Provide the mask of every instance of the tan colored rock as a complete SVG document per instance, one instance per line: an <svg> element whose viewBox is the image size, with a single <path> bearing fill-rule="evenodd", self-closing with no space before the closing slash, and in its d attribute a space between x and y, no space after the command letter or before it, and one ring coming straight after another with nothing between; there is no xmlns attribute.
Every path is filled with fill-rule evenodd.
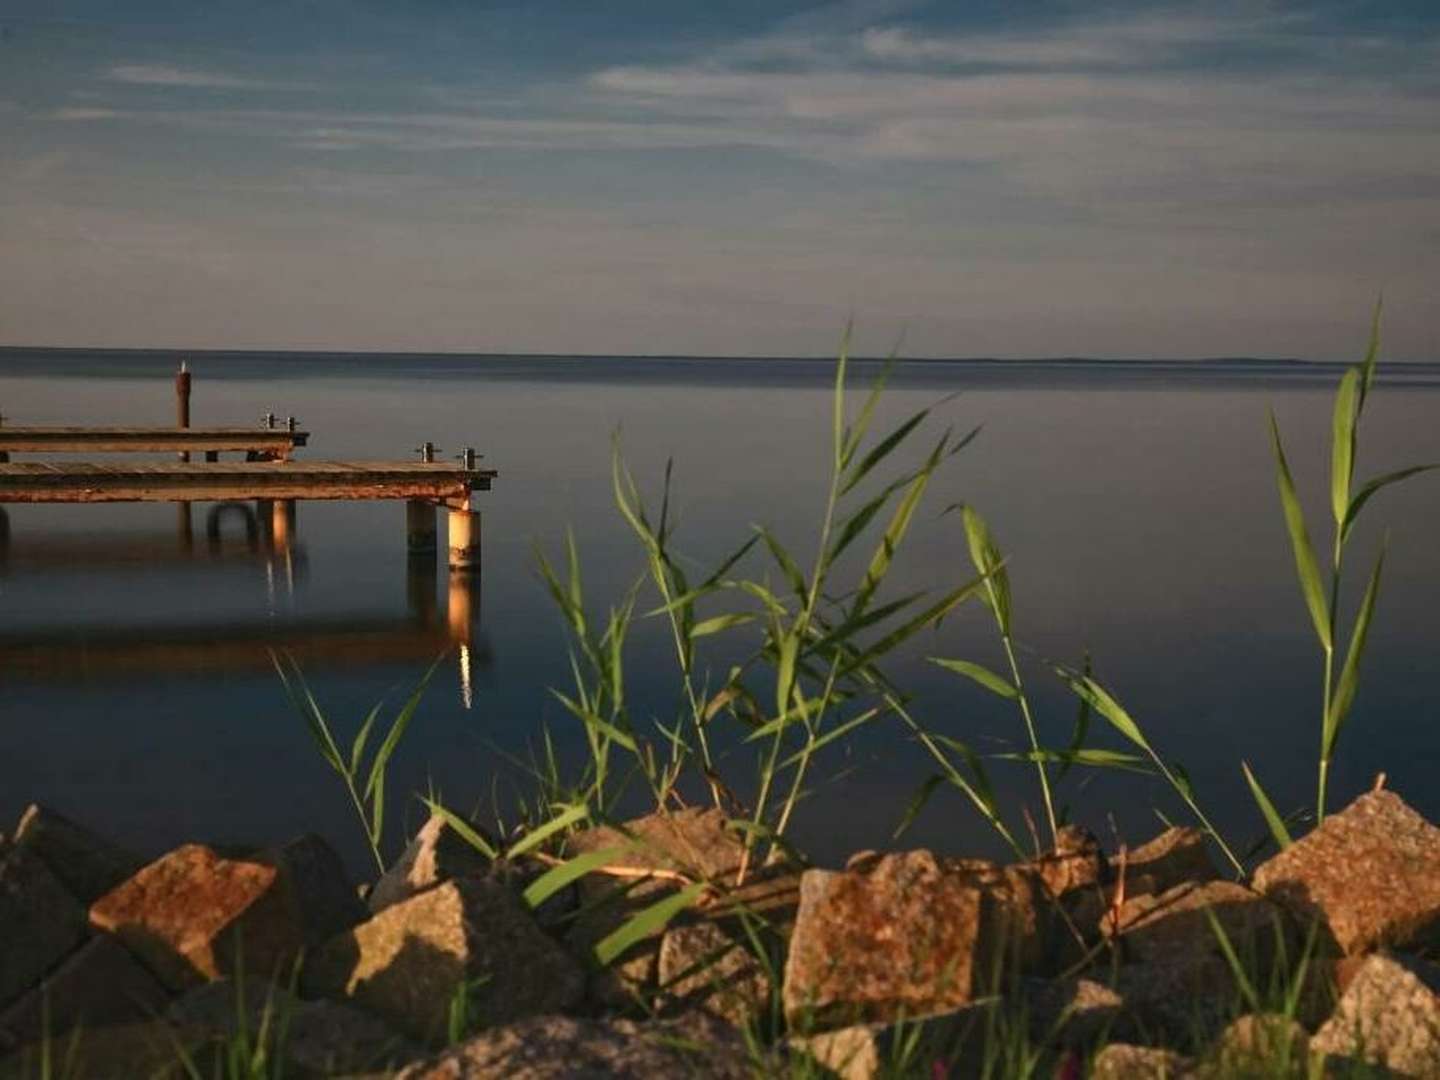
<svg viewBox="0 0 1440 1080"><path fill-rule="evenodd" d="M87 933L84 910L57 879L42 860L27 848L13 845L0 856L0 1009L14 1001L81 944Z"/></svg>
<svg viewBox="0 0 1440 1080"><path fill-rule="evenodd" d="M651 814L616 827L602 826L579 832L567 842L568 857L613 848L625 849L608 865L632 871L652 870L733 884L743 856L743 844L727 826L728 818L716 809L691 808L677 812ZM677 885L672 878L591 873L579 881L581 911L567 935L567 942L580 955L590 955L596 945L637 913ZM598 1003L614 1009L646 1004L656 990L661 936L659 932L637 943L591 979L590 994Z"/></svg>
<svg viewBox="0 0 1440 1080"><path fill-rule="evenodd" d="M210 847L188 843L153 862L90 907L90 922L96 928L116 935L169 989L178 991L235 972L240 965L252 977L282 976L293 964L300 951L331 936L364 910L340 872L337 858L317 838L304 838L280 849L243 857L225 857Z"/></svg>
<svg viewBox="0 0 1440 1080"><path fill-rule="evenodd" d="M1078 826L1071 825L1060 828L1054 850L1024 865L1035 870L1051 897L1059 898L1078 889L1100 886L1108 879L1109 869L1097 840L1089 831Z"/></svg>
<svg viewBox="0 0 1440 1080"><path fill-rule="evenodd" d="M1114 1043L1099 1051L1092 1064L1090 1080L1183 1080L1194 1075L1194 1065L1187 1057L1170 1051L1152 1047Z"/></svg>
<svg viewBox="0 0 1440 1080"><path fill-rule="evenodd" d="M713 920L707 919L671 926L664 934L658 956L658 983L668 1011L701 1009L737 1025L742 1025L768 1007L773 988L765 965L755 954L755 945L742 927L725 925Z"/></svg>
<svg viewBox="0 0 1440 1080"><path fill-rule="evenodd" d="M429 1042L445 1035L451 1004L464 992L474 1021L488 1025L505 1024L530 1015L573 1007L583 994L584 976L577 963L537 926L530 914L504 885L488 879L455 879L389 907L362 924L332 940L307 962L303 978L309 994L347 998L415 1038Z"/></svg>
<svg viewBox="0 0 1440 1080"><path fill-rule="evenodd" d="M427 1052L368 1013L334 1001L303 1001L271 983L219 980L194 989L170 1005L165 1017L176 1029L196 1038L227 1044L243 1031L252 1041L267 1024L272 1032L283 1032L283 1038L275 1039L273 1052L287 1064L286 1075L329 1076L393 1069L423 1058Z"/></svg>
<svg viewBox="0 0 1440 1080"><path fill-rule="evenodd" d="M1279 1076L1302 1075L1308 1063L1310 1037L1304 1027L1292 1018L1279 1014L1251 1013L1239 1017L1226 1027L1216 1042L1214 1065L1223 1076Z"/></svg>
<svg viewBox="0 0 1440 1080"><path fill-rule="evenodd" d="M840 872L808 870L802 879L799 909L785 971L784 1003L789 1018L824 1027L950 1012L968 1003L994 969L1004 969L1017 960L1020 965L1041 952L1036 880L1030 875L971 860L940 860L926 850L886 856L861 868Z"/></svg>
<svg viewBox="0 0 1440 1080"><path fill-rule="evenodd" d="M378 880L367 895L369 910L374 913L449 879L471 876L483 876L489 869L490 861L455 831L440 814L432 813L399 858Z"/></svg>
<svg viewBox="0 0 1440 1080"><path fill-rule="evenodd" d="M1343 811L1330 816L1312 832L1263 864L1254 875L1254 887L1293 910L1303 921L1319 919L1344 953L1359 953L1383 947L1404 949L1440 944L1440 832L1390 791L1380 790L1364 794Z"/></svg>
<svg viewBox="0 0 1440 1080"><path fill-rule="evenodd" d="M883 1029L882 1025L854 1025L813 1035L792 1037L788 1043L791 1050L809 1057L840 1080L872 1080L881 1075L882 1062L880 1040Z"/></svg>
<svg viewBox="0 0 1440 1080"><path fill-rule="evenodd" d="M1158 895L1142 895L1126 902L1120 909L1118 931L1126 960L1157 964L1180 962L1224 954L1213 924L1217 924L1238 956L1263 968L1268 958L1275 954L1277 942L1291 943L1295 936L1286 913L1261 895L1236 883L1214 881L1202 884L1183 884Z"/></svg>
<svg viewBox="0 0 1440 1080"><path fill-rule="evenodd" d="M1312 1051L1344 1059L1356 1059L1384 1067L1401 1076L1425 1078L1440 1077L1440 968L1417 961L1377 954L1368 958L1351 980L1329 1020L1318 1029L1310 1044Z"/></svg>
<svg viewBox="0 0 1440 1080"><path fill-rule="evenodd" d="M1184 883L1200 883L1213 880L1218 876L1209 854L1204 833L1200 829L1192 827L1171 827L1148 842L1128 852L1123 861L1127 885L1125 894L1132 896L1143 892L1162 893ZM1111 873L1118 874L1122 863L1120 856L1110 858Z"/></svg>
<svg viewBox="0 0 1440 1080"><path fill-rule="evenodd" d="M559 1016L540 1016L486 1031L396 1075L397 1080L578 1080L586 1078L625 1080L653 1080L672 1077L699 1080L749 1080L771 1073L753 1063L740 1036L725 1023L699 1015L670 1021L636 1021L625 1019L582 1019Z"/></svg>
<svg viewBox="0 0 1440 1080"><path fill-rule="evenodd" d="M23 813L16 830L15 844L29 849L41 859L78 901L88 905L138 871L145 864L143 859L47 807L32 803Z"/></svg>
<svg viewBox="0 0 1440 1080"><path fill-rule="evenodd" d="M161 1015L169 1001L169 995L156 979L135 960L128 951L113 939L101 935L85 943L42 981L0 1015L0 1030L8 1034L15 1045L39 1041L47 1035L60 1036L77 1027L92 1027L149 1020Z"/></svg>

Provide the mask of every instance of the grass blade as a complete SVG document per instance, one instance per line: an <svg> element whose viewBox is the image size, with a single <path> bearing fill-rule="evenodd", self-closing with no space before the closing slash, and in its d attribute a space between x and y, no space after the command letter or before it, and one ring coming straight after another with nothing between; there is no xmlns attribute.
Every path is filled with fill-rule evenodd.
<svg viewBox="0 0 1440 1080"><path fill-rule="evenodd" d="M569 827L588 818L590 813L589 807L584 804L579 804L568 807L549 821L531 830L509 848L506 853L508 858L512 858L538 847L551 837Z"/></svg>
<svg viewBox="0 0 1440 1080"><path fill-rule="evenodd" d="M708 887L705 883L699 882L689 886L648 906L615 931L601 940L595 947L595 955L601 966L607 966L637 943L660 932L676 915L694 904Z"/></svg>
<svg viewBox="0 0 1440 1080"><path fill-rule="evenodd" d="M851 470L842 483L840 490L842 497L863 481L870 472L902 444L905 440L930 415L930 409L926 408L919 411L906 420L867 453L865 457Z"/></svg>
<svg viewBox="0 0 1440 1080"><path fill-rule="evenodd" d="M1012 699L1018 697L1018 691L1008 680L979 664L967 661L933 657L929 657L930 662L970 679L1001 697Z"/></svg>
<svg viewBox="0 0 1440 1080"><path fill-rule="evenodd" d="M397 715L384 740L375 753L365 790L367 799L375 789L413 716L423 695L445 655L443 652L431 665Z"/></svg>
<svg viewBox="0 0 1440 1080"><path fill-rule="evenodd" d="M313 696L297 663L287 653L284 664L277 652L270 650L271 660L294 707L303 717L324 759L342 776L347 776L344 761L323 714ZM291 672L286 671L285 662L292 668Z"/></svg>
<svg viewBox="0 0 1440 1080"><path fill-rule="evenodd" d="M1060 676L1080 698L1124 736L1135 744L1153 755L1153 751L1138 725L1123 707L1097 682L1091 677L1059 669Z"/></svg>
<svg viewBox="0 0 1440 1080"><path fill-rule="evenodd" d="M1375 608L1386 551L1383 544L1371 574L1353 628L1346 655L1325 721L1324 742L1324 757L1328 759L1355 698L1358 683L1359 669Z"/></svg>
<svg viewBox="0 0 1440 1080"><path fill-rule="evenodd" d="M692 639L716 634L735 626L749 623L754 621L755 615L743 613L730 613L706 619L694 625L690 630L689 635Z"/></svg>
<svg viewBox="0 0 1440 1080"><path fill-rule="evenodd" d="M350 759L350 774L358 776L365 749L370 733L384 703L383 697L372 706L356 736L352 743Z"/></svg>
<svg viewBox="0 0 1440 1080"><path fill-rule="evenodd" d="M1272 410L1270 417L1273 448L1277 466L1277 479L1285 520L1292 544L1300 585L1318 637L1327 653L1333 650L1328 607L1324 594L1318 562L1306 528L1304 516L1284 452L1277 421Z"/></svg>
<svg viewBox="0 0 1440 1080"><path fill-rule="evenodd" d="M1336 524L1341 525L1346 518L1350 500L1350 486L1353 478L1355 443L1355 428L1359 410L1359 385L1361 377L1359 370L1352 368L1345 373L1336 395L1332 425L1332 475L1331 492L1332 510Z"/></svg>
<svg viewBox="0 0 1440 1080"><path fill-rule="evenodd" d="M1242 761L1242 770L1254 798L1279 849L1284 851L1293 841L1283 818L1277 811L1274 805L1262 788L1247 762Z"/></svg>
<svg viewBox="0 0 1440 1080"><path fill-rule="evenodd" d="M521 895L531 909L537 908L552 896L576 880L620 858L633 849L634 845L618 845L579 855L548 870L529 884Z"/></svg>
<svg viewBox="0 0 1440 1080"><path fill-rule="evenodd" d="M989 581L986 598L987 604L994 612L1002 634L1009 636L1011 629L1011 605L1008 575L1003 568L1004 559L985 521L974 508L967 505L962 508L962 520L972 561L978 572L988 577Z"/></svg>
<svg viewBox="0 0 1440 1080"><path fill-rule="evenodd" d="M1383 312L1383 294L1377 298L1372 315L1372 319L1366 354L1361 366L1362 377L1360 383L1359 406L1362 410L1372 385L1379 353L1381 316Z"/></svg>
<svg viewBox="0 0 1440 1080"><path fill-rule="evenodd" d="M475 849L491 860L500 858L500 852L463 818L448 809L435 799L426 798L422 800L431 812L441 817L450 828Z"/></svg>
<svg viewBox="0 0 1440 1080"><path fill-rule="evenodd" d="M1415 475L1440 468L1440 462L1413 466L1391 472L1375 478L1363 485L1348 508L1342 523L1342 544L1347 537L1364 506L1373 496L1386 487Z"/></svg>

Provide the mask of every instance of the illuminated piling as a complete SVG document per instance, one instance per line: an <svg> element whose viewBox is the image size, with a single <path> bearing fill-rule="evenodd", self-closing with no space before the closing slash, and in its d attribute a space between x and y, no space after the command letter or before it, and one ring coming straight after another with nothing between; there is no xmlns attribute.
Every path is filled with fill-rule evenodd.
<svg viewBox="0 0 1440 1080"><path fill-rule="evenodd" d="M481 563L481 515L479 511L464 509L450 509L448 516L449 567L453 570L479 570Z"/></svg>

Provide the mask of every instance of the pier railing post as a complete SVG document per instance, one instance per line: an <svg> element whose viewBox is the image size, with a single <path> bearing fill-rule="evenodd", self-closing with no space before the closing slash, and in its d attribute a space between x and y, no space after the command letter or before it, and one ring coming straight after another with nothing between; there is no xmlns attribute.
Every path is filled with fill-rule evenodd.
<svg viewBox="0 0 1440 1080"><path fill-rule="evenodd" d="M190 427L190 411L191 375L185 362L183 362L176 376L175 383L177 410L177 427L183 429ZM180 461L187 462L191 459L188 452L181 451L178 456Z"/></svg>

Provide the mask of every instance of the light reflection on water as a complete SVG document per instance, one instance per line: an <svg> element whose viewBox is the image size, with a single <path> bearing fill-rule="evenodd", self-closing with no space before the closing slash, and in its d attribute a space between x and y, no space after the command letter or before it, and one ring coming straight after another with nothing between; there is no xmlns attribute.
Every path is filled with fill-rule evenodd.
<svg viewBox="0 0 1440 1080"><path fill-rule="evenodd" d="M10 506L11 544L0 582L0 823L39 798L151 852L188 837L278 839L310 828L331 837L362 867L358 830L270 667L267 646L291 648L340 726L355 724L382 693L397 706L441 648L459 643L434 680L389 780L392 793L437 789L460 804L487 802L526 782L511 764L549 723L571 753L579 742L547 688L568 682L565 638L534 570L533 543L557 553L569 524L577 530L590 601L603 609L643 570L642 555L611 504L610 437L618 428L628 462L653 496L667 457L676 459L679 550L709 566L763 522L805 554L824 498L830 369L817 363L773 377L753 366L520 360L494 366L370 359L349 364L196 358L194 422L251 426L267 411L296 416L314 434L302 459L406 458L426 438L452 454L472 444L501 475L486 495L483 574L469 587L406 560L403 507L390 503L303 503L284 550L231 519L213 543L198 506L188 548L170 505ZM1098 670L1169 756L1184 762L1219 824L1243 839L1261 831L1237 766L1245 757L1286 809L1309 802L1320 672L1275 496L1264 409L1275 406L1313 523L1323 535L1331 377L1295 377L1282 367L1229 374L1062 369L1023 379L935 367L903 371L881 407L883 426L953 391L935 422L985 431L942 475L890 584L895 593L953 584L970 575L955 516L938 512L961 499L983 510L1010 556L1018 629L1047 742L1066 740L1075 709L1044 667L1092 653ZM1357 707L1331 787L1339 799L1365 788L1378 770L1431 817L1440 817L1440 795L1428 781L1440 749L1436 648L1440 638L1440 482L1422 479L1381 496L1356 541L1356 579L1374 553L1382 521L1393 528L1386 580ZM165 423L171 418L170 360L17 358L0 356L0 407L10 423ZM880 726L826 758L798 822L800 843L822 856L885 843L912 790L931 770L899 727ZM930 723L988 753L1013 747L1020 730L1005 706L923 662L928 653L999 662L984 612L975 607L898 660L893 670ZM1374 394L1362 436L1362 474L1440 457L1440 381L1415 368ZM1093 774L1066 779L1061 796L1085 824L1134 838L1152 828L1151 805L1179 814L1164 791L1143 778ZM673 664L666 635L653 621L636 627L629 649L629 688L639 715L673 716ZM992 851L990 837L958 798L939 794L906 840L956 851ZM1031 798L1026 773L995 765L1003 794ZM748 773L748 750L733 749L731 775ZM710 653L715 672L732 657Z"/></svg>

